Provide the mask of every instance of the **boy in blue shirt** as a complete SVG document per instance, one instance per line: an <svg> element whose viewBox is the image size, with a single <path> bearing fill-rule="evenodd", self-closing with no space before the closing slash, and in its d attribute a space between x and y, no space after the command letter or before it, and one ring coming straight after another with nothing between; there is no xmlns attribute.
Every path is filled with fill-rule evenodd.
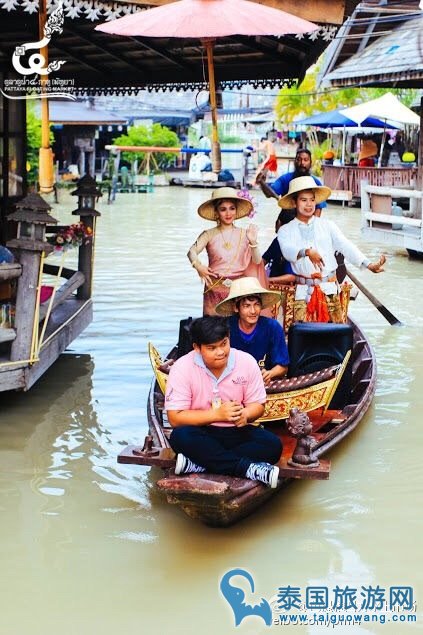
<svg viewBox="0 0 423 635"><path fill-rule="evenodd" d="M280 379L287 374L289 358L283 330L277 320L259 315L262 310L271 306L279 300L280 294L263 288L255 277L245 277L233 281L228 298L216 306L216 312L221 315L229 316L231 347L251 354L259 364L265 385L269 384L274 379Z"/></svg>

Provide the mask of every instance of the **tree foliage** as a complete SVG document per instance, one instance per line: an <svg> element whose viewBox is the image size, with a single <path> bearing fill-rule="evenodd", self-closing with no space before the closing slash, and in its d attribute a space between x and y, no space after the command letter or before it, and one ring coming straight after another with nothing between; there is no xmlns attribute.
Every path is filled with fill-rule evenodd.
<svg viewBox="0 0 423 635"><path fill-rule="evenodd" d="M150 127L141 125L129 128L126 135L122 135L112 141L115 146L141 146L176 147L180 145L177 134L165 126L155 123ZM170 163L174 158L174 153L158 152L155 155L156 160L160 166L164 167ZM122 158L132 163L136 159L143 161L146 156L146 152L122 152Z"/></svg>
<svg viewBox="0 0 423 635"><path fill-rule="evenodd" d="M26 129L27 153L27 175L28 183L36 183L38 179L39 157L39 150L41 146L42 135L41 132L41 120L40 116L36 111L34 104L32 102L28 102L27 106ZM52 130L50 128L50 145L54 144L54 135Z"/></svg>
<svg viewBox="0 0 423 635"><path fill-rule="evenodd" d="M306 118L320 112L328 112L332 110L349 107L381 96L387 92L393 92L405 105L410 106L417 94L417 90L368 87L369 88L322 89L318 87L319 66L315 64L307 73L302 83L298 86L294 86L289 89L282 89L276 98L275 109L278 120L281 126L287 126L300 117Z"/></svg>
<svg viewBox="0 0 423 635"><path fill-rule="evenodd" d="M292 124L294 120L309 117L320 112L325 112L350 107L379 97L388 92L394 93L400 101L409 107L417 97L418 91L410 89L399 89L370 87L366 88L322 89L318 87L319 65L314 65L307 73L301 85L281 90L276 98L275 108L276 114L280 127L285 127ZM321 163L324 150L332 148L332 139L330 131L327 131L328 136L326 140L322 141L315 128L310 127L307 132L308 143L312 154L313 172L317 175L321 174Z"/></svg>

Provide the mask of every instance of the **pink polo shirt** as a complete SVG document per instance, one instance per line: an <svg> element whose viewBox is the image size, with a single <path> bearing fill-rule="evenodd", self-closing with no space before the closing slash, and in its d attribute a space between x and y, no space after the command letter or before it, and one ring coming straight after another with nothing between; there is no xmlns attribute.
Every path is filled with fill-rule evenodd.
<svg viewBox="0 0 423 635"><path fill-rule="evenodd" d="M231 348L226 367L221 376L217 379L205 365L202 357L197 351L192 351L177 360L170 370L166 388L165 405L165 410L207 410L211 408L213 397L220 397L222 402L237 401L243 405L250 403L259 403L264 404L266 400L266 393L261 373L256 361L250 354ZM234 424L226 422L217 422L211 425L233 427Z"/></svg>

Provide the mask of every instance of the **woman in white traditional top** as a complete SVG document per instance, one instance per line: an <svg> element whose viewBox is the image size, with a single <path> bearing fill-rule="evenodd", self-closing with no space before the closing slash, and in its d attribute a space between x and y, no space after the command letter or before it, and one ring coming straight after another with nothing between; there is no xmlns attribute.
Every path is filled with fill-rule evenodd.
<svg viewBox="0 0 423 635"><path fill-rule="evenodd" d="M334 222L326 218L314 216L315 205L328 199L331 193L330 187L317 186L313 178L308 175L291 180L287 194L279 199L279 206L283 209L296 208L296 218L278 230L278 239L284 258L290 262L296 278L296 291L294 307L294 320L314 322L341 322L346 320L346 309L336 277L337 263L334 252L341 252L347 261L357 266L365 267L375 273L382 272L386 259L383 254L378 261L373 263L348 239L344 235ZM347 294L347 288L342 291Z"/></svg>

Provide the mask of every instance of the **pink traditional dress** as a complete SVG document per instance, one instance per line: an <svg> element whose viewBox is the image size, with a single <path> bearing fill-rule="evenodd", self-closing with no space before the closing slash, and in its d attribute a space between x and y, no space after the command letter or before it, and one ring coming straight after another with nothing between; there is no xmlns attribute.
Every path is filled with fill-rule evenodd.
<svg viewBox="0 0 423 635"><path fill-rule="evenodd" d="M205 248L208 255L208 267L220 276L213 280L212 286L205 285L203 299L203 315L216 315L215 306L228 297L231 281L244 276L252 276L257 278L263 287L267 288L267 280L261 255L258 245L251 247L244 229L233 227L232 231L223 233L218 227L202 232L188 252L188 257L193 266L198 260L198 256Z"/></svg>

